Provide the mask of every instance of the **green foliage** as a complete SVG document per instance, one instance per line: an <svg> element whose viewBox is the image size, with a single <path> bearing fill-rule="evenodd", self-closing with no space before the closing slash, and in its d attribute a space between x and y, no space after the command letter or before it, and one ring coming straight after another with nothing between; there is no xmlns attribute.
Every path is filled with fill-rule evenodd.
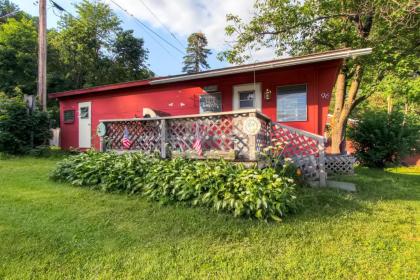
<svg viewBox="0 0 420 280"><path fill-rule="evenodd" d="M188 53L184 57L184 66L182 70L183 72L192 73L203 71L201 70L211 68L207 62L207 57L211 54L211 50L206 48L207 44L208 44L207 39L204 33L199 32L191 34L188 38L188 46L186 52Z"/></svg>
<svg viewBox="0 0 420 280"><path fill-rule="evenodd" d="M135 37L132 30L124 31L121 26L121 22L108 5L100 1L89 1L85 0L75 5L76 13L75 18L63 12L59 23L59 27L50 29L47 36L48 41L47 80L48 92L54 92L91 86L148 78L154 75L147 65L148 51L144 46L143 39ZM19 95L36 93L37 69L37 19L23 12L19 12L8 17L0 19L0 91L4 92L11 97ZM0 0L0 16L18 9L18 7L7 0ZM53 101L49 101L49 105L55 105Z"/></svg>
<svg viewBox="0 0 420 280"><path fill-rule="evenodd" d="M420 124L418 116L406 115L406 116L399 112L394 112L389 115L385 112L367 112L360 116L359 121L353 126L349 128L349 138L354 141L356 150L356 155L364 165L375 167L383 167L389 164L397 164L402 157L414 152L419 148Z"/></svg>
<svg viewBox="0 0 420 280"><path fill-rule="evenodd" d="M47 114L39 110L35 110L30 113L21 97L8 98L4 94L0 94L0 152L4 152L14 154L21 154L28 153L33 148L37 146L46 144L51 135L49 129L49 119Z"/></svg>
<svg viewBox="0 0 420 280"><path fill-rule="evenodd" d="M219 211L231 212L235 216L254 217L258 219L267 219L279 221L281 217L296 208L295 183L290 177L282 176L273 168L260 169L256 167L252 168L246 168L242 165L229 163L224 161L193 161L180 158L169 160L162 160L154 156L137 153L128 153L120 155L113 153L99 153L91 151L61 161L52 173L51 178L58 181L67 182L79 186L96 186L105 191L122 191L130 193L140 193L151 199L164 203L171 202L183 202L195 206L207 206Z"/></svg>
<svg viewBox="0 0 420 280"><path fill-rule="evenodd" d="M346 48L361 48L372 47L373 51L371 55L346 60L341 70L346 76L346 85L349 89L351 84L358 94L338 98L345 100L351 111L369 96L378 91L377 87L385 76L398 74L401 80L410 79L420 66L419 53L419 35L420 23L417 2L412 0L391 1L387 0L307 0L303 1L287 0L258 0L255 5L254 14L252 20L242 20L239 16L231 15L227 17L229 24L226 28L227 35L235 39L235 43L226 51L219 54L219 59L226 59L230 62L241 63L249 59L251 51L267 47L274 48L278 56L288 53L292 55L298 55L316 52ZM338 107L338 113L343 110Z"/></svg>
<svg viewBox="0 0 420 280"><path fill-rule="evenodd" d="M37 61L37 33L34 21L28 17L24 16L19 20L12 18L8 19L6 23L0 25L0 91L4 92L9 96L24 95L21 93L35 93L36 85Z"/></svg>
<svg viewBox="0 0 420 280"><path fill-rule="evenodd" d="M73 17L66 14L61 18L58 29L50 31L48 35L51 48L51 54L55 61L51 61L54 76L51 75L50 83L55 86L54 91L79 88L125 81L148 78L154 74L148 68L146 63L148 52L144 47L144 40L134 37L132 30L123 31L121 27L121 21L108 5L100 1L92 2L85 0L75 5L77 15Z"/></svg>

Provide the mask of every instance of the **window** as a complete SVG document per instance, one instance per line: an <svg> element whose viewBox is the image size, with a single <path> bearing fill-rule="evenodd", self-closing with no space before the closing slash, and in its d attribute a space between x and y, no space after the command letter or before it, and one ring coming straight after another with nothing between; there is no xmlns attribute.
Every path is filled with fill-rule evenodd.
<svg viewBox="0 0 420 280"><path fill-rule="evenodd" d="M293 85L291 86L285 86L277 88L277 120L282 122L297 121L307 121L307 89L306 85Z"/></svg>
<svg viewBox="0 0 420 280"><path fill-rule="evenodd" d="M255 91L251 90L253 91L239 91L239 107L240 109L249 108L254 108L255 106Z"/></svg>
<svg viewBox="0 0 420 280"><path fill-rule="evenodd" d="M74 122L75 114L75 110L65 110L64 113L64 123L72 123Z"/></svg>
<svg viewBox="0 0 420 280"><path fill-rule="evenodd" d="M80 118L83 119L88 119L89 117L89 107L80 107Z"/></svg>

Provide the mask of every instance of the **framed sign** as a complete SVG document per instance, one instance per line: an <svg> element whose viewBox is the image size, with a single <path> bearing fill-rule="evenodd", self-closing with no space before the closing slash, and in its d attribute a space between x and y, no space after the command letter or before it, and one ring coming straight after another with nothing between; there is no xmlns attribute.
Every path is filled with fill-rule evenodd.
<svg viewBox="0 0 420 280"><path fill-rule="evenodd" d="M102 137L106 135L106 127L104 123L102 122L100 122L97 127L97 135L100 137Z"/></svg>
<svg viewBox="0 0 420 280"><path fill-rule="evenodd" d="M223 111L222 110L221 96L220 92L216 92L214 93L210 93L204 94L199 96L200 109L200 113L219 112Z"/></svg>
<svg viewBox="0 0 420 280"><path fill-rule="evenodd" d="M261 128L261 124L258 118L254 117L249 117L245 119L243 125L243 131L248 135L257 135Z"/></svg>

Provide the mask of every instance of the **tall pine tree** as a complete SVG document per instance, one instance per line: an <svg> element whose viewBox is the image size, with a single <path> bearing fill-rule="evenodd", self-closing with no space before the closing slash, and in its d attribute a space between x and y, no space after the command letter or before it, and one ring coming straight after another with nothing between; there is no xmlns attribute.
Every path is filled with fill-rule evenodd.
<svg viewBox="0 0 420 280"><path fill-rule="evenodd" d="M190 73L194 73L199 72L210 67L206 60L208 55L212 54L211 53L210 49L206 48L207 44L208 44L207 39L204 33L199 32L191 34L188 38L188 45L187 50L186 48L187 53L184 57L184 66L182 70L184 72Z"/></svg>

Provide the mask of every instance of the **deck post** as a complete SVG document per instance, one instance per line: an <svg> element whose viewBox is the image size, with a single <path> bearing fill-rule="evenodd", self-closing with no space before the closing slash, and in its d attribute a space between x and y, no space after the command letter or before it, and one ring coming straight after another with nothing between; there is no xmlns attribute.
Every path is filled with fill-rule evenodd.
<svg viewBox="0 0 420 280"><path fill-rule="evenodd" d="M256 153L257 149L256 144L257 146L257 136L256 134L254 135L248 135L248 146L249 150L248 152L249 160L252 161L256 161L257 159L257 155ZM255 117L257 116L255 112L251 112L248 116L251 117Z"/></svg>
<svg viewBox="0 0 420 280"><path fill-rule="evenodd" d="M106 151L106 147L104 141L104 137L100 137L100 143L99 148L100 152L104 152Z"/></svg>
<svg viewBox="0 0 420 280"><path fill-rule="evenodd" d="M166 121L165 119L161 119L160 122L160 127L161 131L160 134L161 142L161 146L160 150L161 158L166 158L166 139L167 141L166 132Z"/></svg>
<svg viewBox="0 0 420 280"><path fill-rule="evenodd" d="M322 187L326 187L326 178L327 176L325 168L325 139L323 138L321 139L320 139L318 143L319 155L319 186Z"/></svg>

